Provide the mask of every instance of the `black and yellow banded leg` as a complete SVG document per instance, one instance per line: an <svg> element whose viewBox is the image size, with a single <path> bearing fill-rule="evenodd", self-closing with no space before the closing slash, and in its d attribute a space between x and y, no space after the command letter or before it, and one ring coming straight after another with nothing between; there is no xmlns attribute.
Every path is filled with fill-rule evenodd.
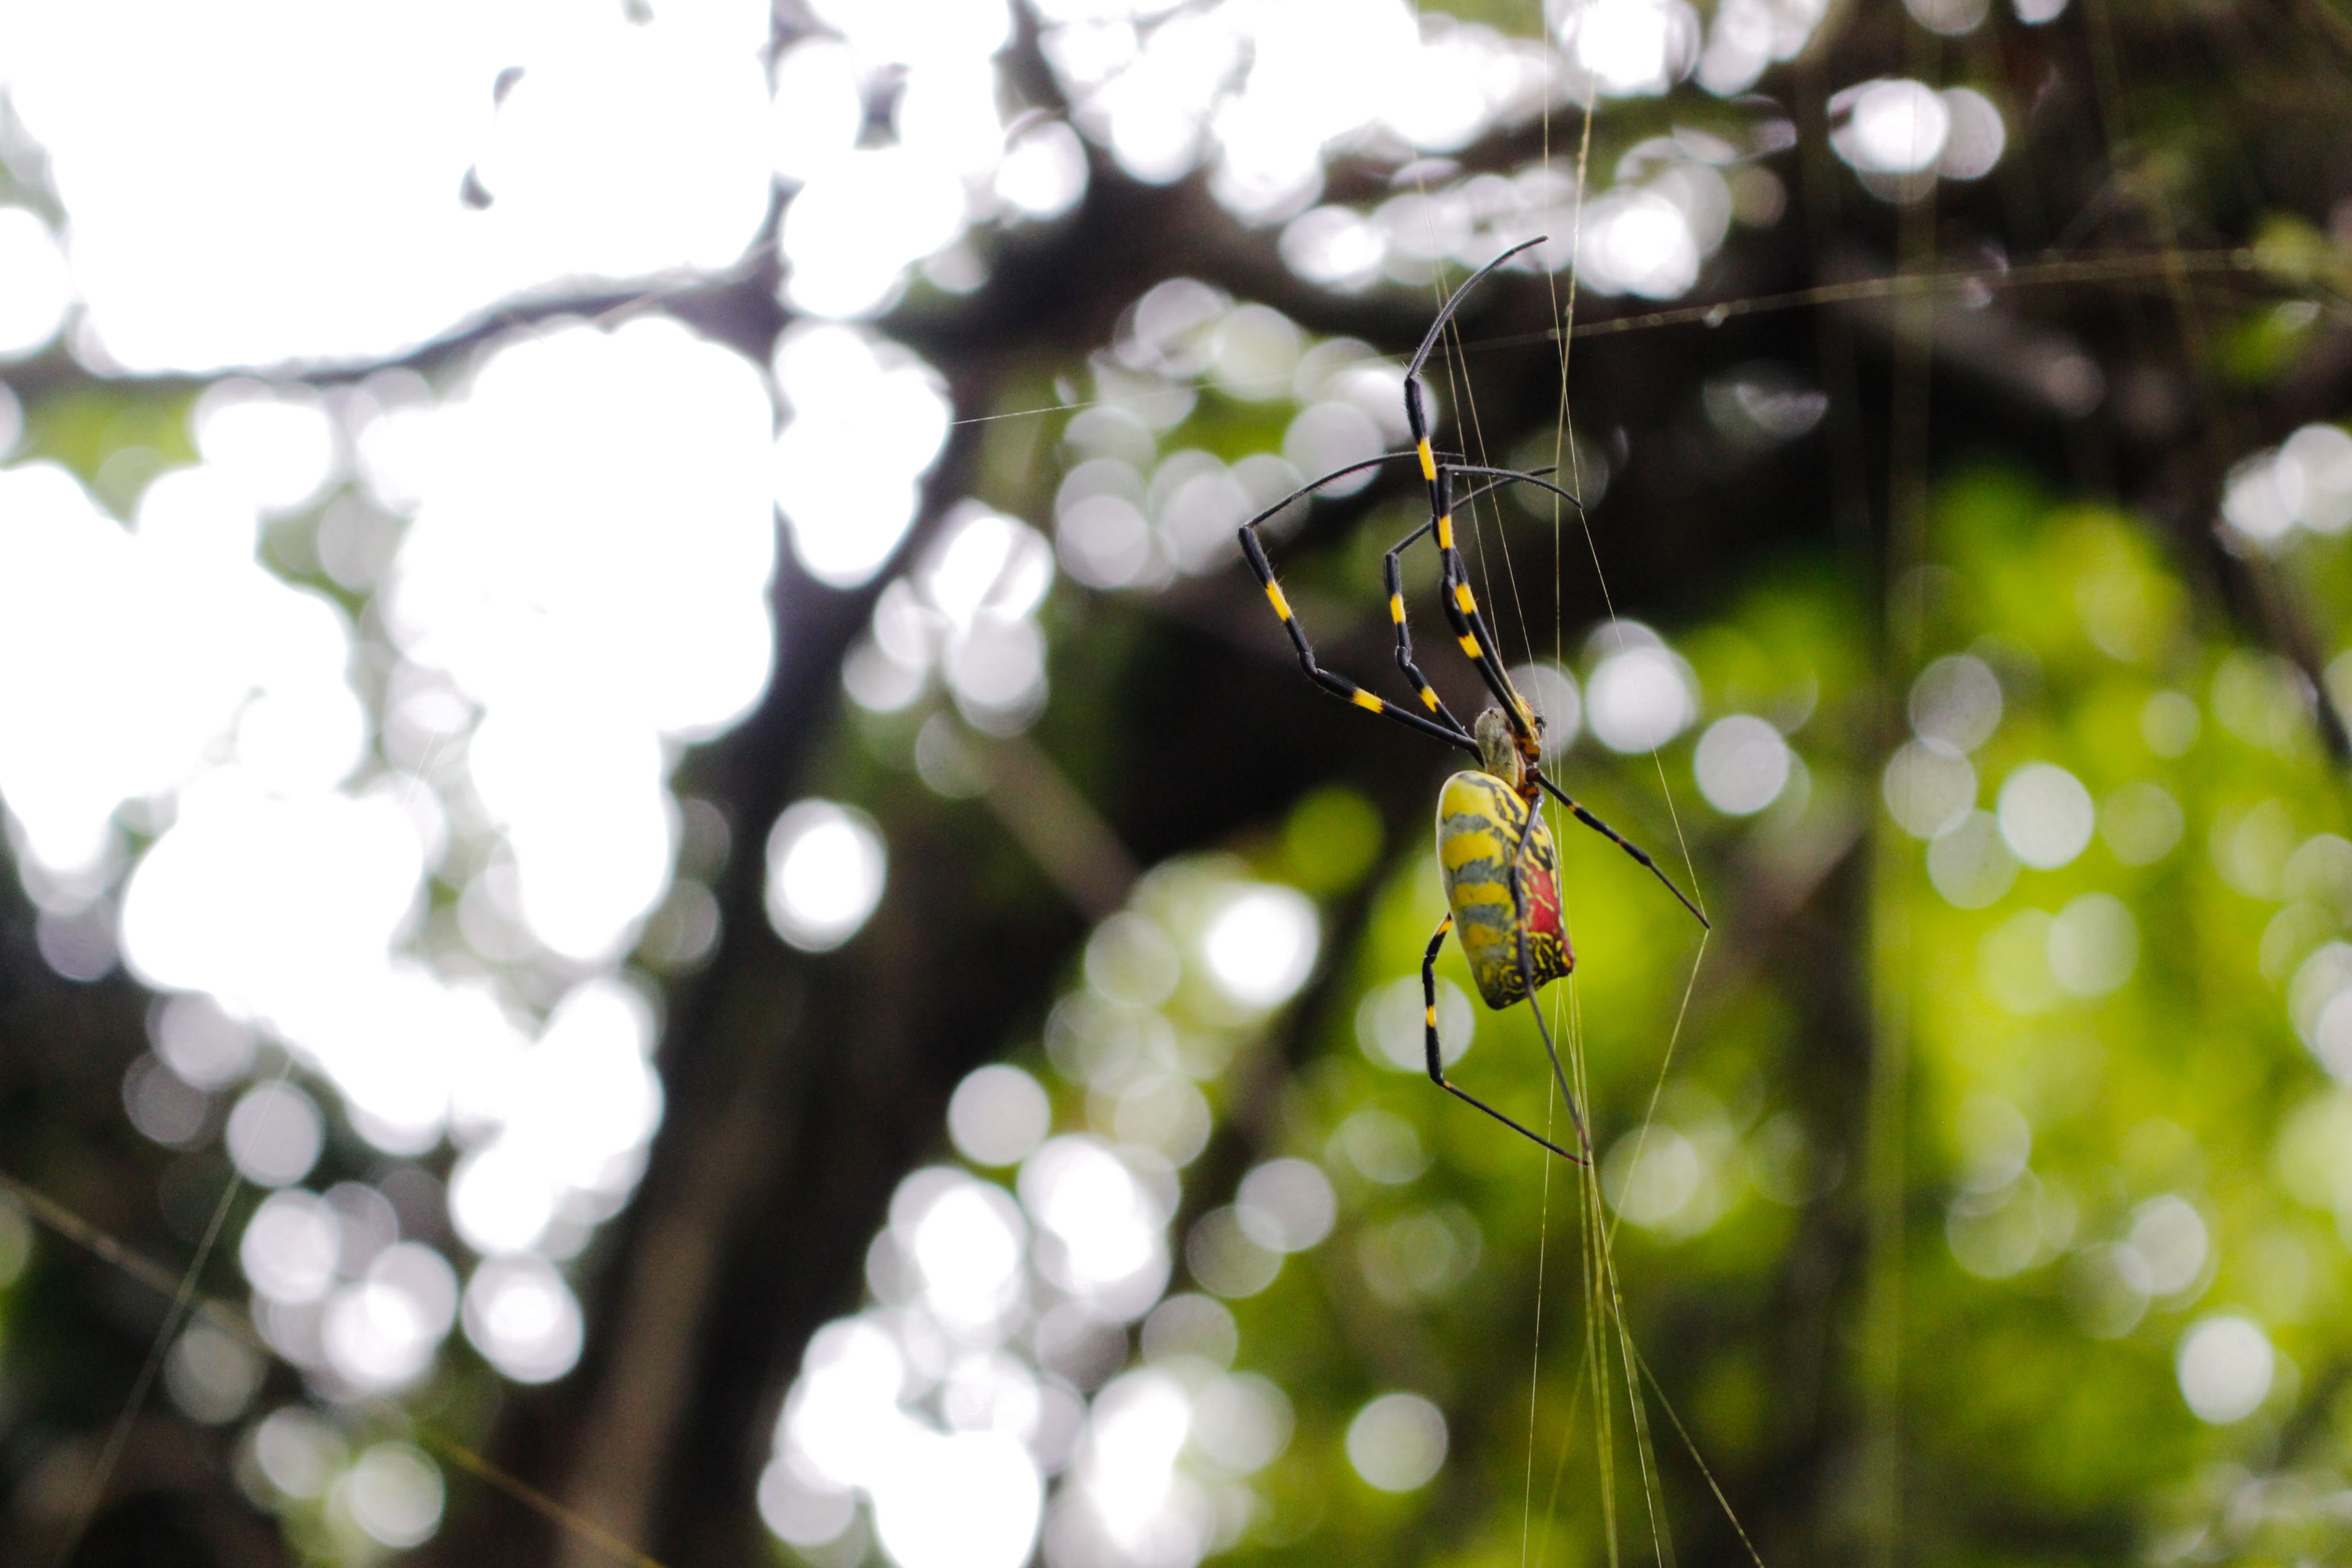
<svg viewBox="0 0 2352 1568"><path fill-rule="evenodd" d="M1415 662L1403 591L1400 558L1402 552L1430 531L1430 525L1424 524L1391 549L1384 557L1384 579L1388 592L1388 606L1396 639L1395 658L1400 668L1412 684L1427 711L1458 731L1465 728L1443 702Z"/></svg>
<svg viewBox="0 0 2352 1568"><path fill-rule="evenodd" d="M1484 279L1515 256L1546 241L1543 235L1507 248L1480 268L1454 290L1435 316L1406 370L1402 382L1409 430L1420 459L1423 477L1430 486L1433 515L1444 513L1446 507L1439 480L1439 465L1430 445L1428 423L1419 380L1421 371L1462 301Z"/></svg>
<svg viewBox="0 0 2352 1568"><path fill-rule="evenodd" d="M1338 699L1376 716L1383 716L1475 754L1477 743L1457 725L1439 722L1387 701L1319 665L1309 642L1276 579L1252 525L1244 525L1239 534L1244 555L1291 641L1304 672L1316 685Z"/></svg>
<svg viewBox="0 0 2352 1568"><path fill-rule="evenodd" d="M1704 929L1711 929L1711 923L1700 908L1679 889L1649 854L1633 843L1562 790L1538 770L1533 775L1543 789L1550 793L1582 823L1619 846L1623 852L1651 873L1699 922Z"/></svg>
<svg viewBox="0 0 2352 1568"><path fill-rule="evenodd" d="M1434 963L1454 924L1450 914L1440 922L1425 950L1422 969L1424 1013L1426 1069L1431 1079L1440 1088L1559 1156L1581 1165L1589 1161L1558 1145L1450 1082L1444 1076L1437 1027Z"/></svg>
<svg viewBox="0 0 2352 1568"><path fill-rule="evenodd" d="M1518 734L1531 743L1537 741L1535 716L1501 665L1498 643L1477 604L1469 582L1465 563L1455 542L1450 503L1436 519L1437 544L1444 565L1444 604L1465 655L1471 659ZM1576 497L1541 476L1550 469L1525 472L1445 461L1436 465L1442 474L1436 487L1442 497L1449 494L1455 475L1486 476L1490 482L1465 497L1461 505L1467 506L1491 491L1511 484L1532 484L1582 507Z"/></svg>
<svg viewBox="0 0 2352 1568"><path fill-rule="evenodd" d="M1436 515L1433 526L1442 563L1441 593L1444 609L1459 644L1517 734L1532 747L1539 741L1535 715L1504 669L1496 641L1480 611L1467 578L1466 567L1455 543L1451 504ZM1441 466L1440 495L1450 489L1451 469Z"/></svg>
<svg viewBox="0 0 2352 1568"><path fill-rule="evenodd" d="M1396 658L1400 668L1412 683L1427 710L1461 729L1460 721L1447 709L1414 660L1403 590L1401 559L1404 552L1435 529L1438 518L1433 517L1388 550L1383 558L1384 580L1388 593L1388 607L1396 634ZM1488 483L1464 498L1463 505L1470 505L1502 486L1501 481ZM1550 473L1549 467L1536 472Z"/></svg>

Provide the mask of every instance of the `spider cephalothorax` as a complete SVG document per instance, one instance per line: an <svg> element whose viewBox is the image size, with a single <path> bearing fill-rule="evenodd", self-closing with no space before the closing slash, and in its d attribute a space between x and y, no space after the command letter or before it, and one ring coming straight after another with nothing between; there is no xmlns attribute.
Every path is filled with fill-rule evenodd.
<svg viewBox="0 0 2352 1568"><path fill-rule="evenodd" d="M1541 792L1533 779L1518 736L1506 715L1498 708L1489 707L1481 711L1474 721L1473 731L1483 770L1503 780L1513 791L1532 804Z"/></svg>

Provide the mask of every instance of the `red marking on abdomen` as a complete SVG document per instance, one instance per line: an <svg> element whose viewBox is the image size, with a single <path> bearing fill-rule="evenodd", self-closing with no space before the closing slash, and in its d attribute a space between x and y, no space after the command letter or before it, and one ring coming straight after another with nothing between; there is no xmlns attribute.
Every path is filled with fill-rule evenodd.
<svg viewBox="0 0 2352 1568"><path fill-rule="evenodd" d="M1560 903L1555 875L1549 869L1539 866L1529 866L1523 880L1528 905L1528 928L1534 935L1557 935L1562 932Z"/></svg>

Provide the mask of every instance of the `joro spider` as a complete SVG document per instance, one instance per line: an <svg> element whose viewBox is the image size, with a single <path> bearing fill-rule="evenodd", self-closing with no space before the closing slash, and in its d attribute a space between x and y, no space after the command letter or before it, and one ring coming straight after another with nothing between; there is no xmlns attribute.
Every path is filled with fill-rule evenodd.
<svg viewBox="0 0 2352 1568"><path fill-rule="evenodd" d="M1549 1029L1533 1001L1541 987L1571 972L1575 958L1561 919L1556 849L1539 807L1545 792L1646 869L1706 928L1707 918L1648 855L1561 789L1540 768L1542 723L1511 680L1472 590L1454 537L1454 510L1508 484L1534 485L1583 509L1577 497L1534 472L1490 468L1433 452L1418 376L1447 323L1467 293L1509 257L1545 241L1541 236L1503 252L1457 288L1437 315L1405 372L1403 400L1413 447L1344 466L1312 481L1240 526L1238 542L1313 684L1337 699L1469 752L1478 759L1478 769L1453 774L1440 790L1435 840L1449 910L1428 943L1422 964L1426 1070L1437 1086L1555 1154L1580 1164L1589 1162L1591 1139ZM1336 479L1404 458L1417 458L1428 489L1431 517L1387 551L1383 565L1398 665L1417 693L1425 715L1391 703L1321 666L1274 572L1256 530L1283 509ZM1444 1073L1436 1022L1434 965L1449 932L1456 933L1483 1001L1495 1011L1528 1000L1582 1153L1570 1153L1450 1082ZM1460 647L1496 702L1465 727L1449 710L1415 664L1402 588L1400 557L1424 536L1433 535L1442 561L1442 605ZM1453 486L1458 475L1488 482L1456 500Z"/></svg>

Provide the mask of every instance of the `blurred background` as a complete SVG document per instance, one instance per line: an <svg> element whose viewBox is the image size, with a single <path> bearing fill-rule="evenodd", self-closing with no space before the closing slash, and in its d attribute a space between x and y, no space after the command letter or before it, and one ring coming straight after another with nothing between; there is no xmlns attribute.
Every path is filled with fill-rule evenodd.
<svg viewBox="0 0 2352 1568"><path fill-rule="evenodd" d="M16 0L0 22L0 1558L32 1563L891 1563L906 1568L1191 1568L1197 1563L2319 1563L2352 1552L2352 848L2343 787L2352 695L2352 10L2325 0L597 0L559 5ZM1590 519L1533 490L1486 498L1461 519L1472 578L1547 725L1552 774L1697 893L1709 933L1605 840L1558 824L1577 976L1544 994L1594 1138L1580 1170L1444 1097L1422 1073L1420 953L1440 914L1432 807L1458 755L1316 693L1236 556L1234 525L1318 473L1402 444L1402 364L1452 287L1541 235L1471 298L1425 376L1443 446L1486 465L1555 467ZM1331 665L1398 699L1380 555L1426 517L1405 464L1333 484L1268 527L1291 599ZM1488 1013L1449 952L1435 1009L1450 1072L1523 1121L1570 1136L1528 1011ZM1484 700L1439 614L1426 546L1404 561L1424 667L1465 719Z"/></svg>

